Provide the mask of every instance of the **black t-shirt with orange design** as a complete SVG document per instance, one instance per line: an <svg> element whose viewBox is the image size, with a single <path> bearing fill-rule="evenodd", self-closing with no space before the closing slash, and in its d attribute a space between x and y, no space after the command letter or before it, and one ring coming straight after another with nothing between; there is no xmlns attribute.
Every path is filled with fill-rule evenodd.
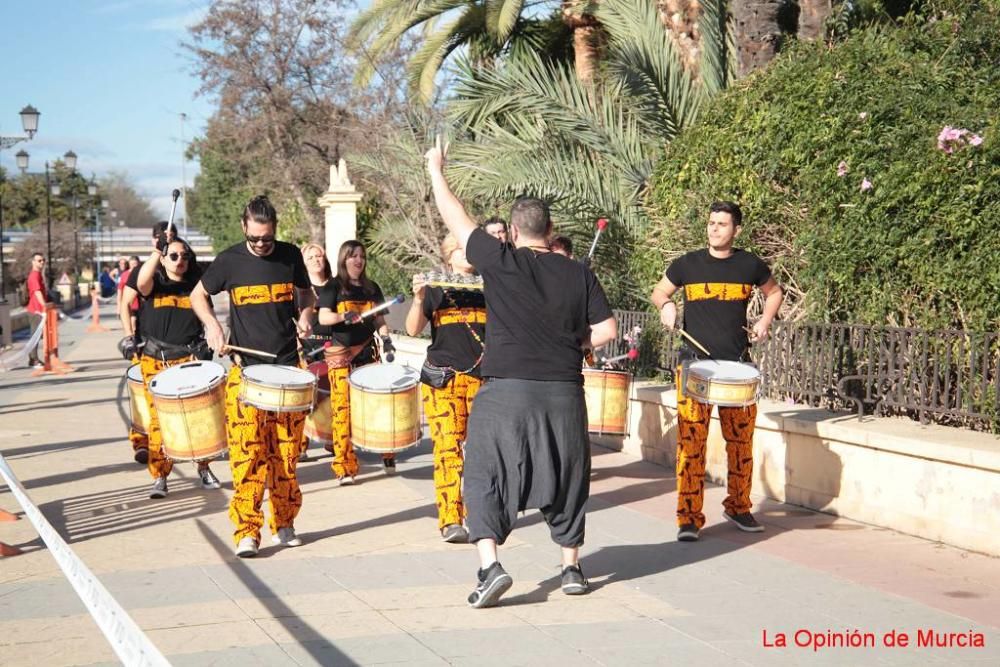
<svg viewBox="0 0 1000 667"><path fill-rule="evenodd" d="M202 337L202 325L191 307L190 295L195 283L184 281L173 281L157 272L154 276L154 283L150 293L141 299L141 307L139 319L139 330L142 338L151 338L174 345L187 345ZM138 269L132 273L138 274Z"/></svg>
<svg viewBox="0 0 1000 667"><path fill-rule="evenodd" d="M713 258L707 248L687 253L674 261L665 271L665 277L674 285L684 290L684 330L709 350L716 360L744 361L749 345L747 333L744 329L747 325L747 307L754 287L760 287L770 279L771 271L765 262L749 251L734 249L732 254L724 259ZM686 356L701 358L705 355L692 349L686 342Z"/></svg>
<svg viewBox="0 0 1000 667"><path fill-rule="evenodd" d="M432 329L432 342L427 351L427 360L435 366L448 367L477 376L481 373L477 363L481 358L485 338L486 306L483 290L446 290L439 287L427 287L423 303L423 315L430 321Z"/></svg>
<svg viewBox="0 0 1000 667"><path fill-rule="evenodd" d="M371 285L367 290L364 286L348 285L346 290L340 288L338 280L334 279L318 290L317 308L327 308L336 313L345 313L349 311L360 313L382 304L385 300L381 289L377 283L370 281ZM336 341L345 346L359 345L373 338L376 328L374 318L370 317L351 325L342 323L331 326L330 334Z"/></svg>
<svg viewBox="0 0 1000 667"><path fill-rule="evenodd" d="M244 365L267 363L298 365L296 320L298 309L295 298L295 288L307 289L311 287L301 253L294 245L277 241L273 251L263 258L251 253L242 241L219 254L202 276L201 281L207 292L214 295L224 290L228 291L230 302L230 344L278 354L276 359L256 357L247 353L240 352Z"/></svg>

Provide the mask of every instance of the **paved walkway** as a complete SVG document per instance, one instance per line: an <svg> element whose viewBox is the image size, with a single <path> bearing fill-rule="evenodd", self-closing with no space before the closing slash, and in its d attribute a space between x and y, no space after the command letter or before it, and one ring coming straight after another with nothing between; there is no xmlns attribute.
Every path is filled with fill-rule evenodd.
<svg viewBox="0 0 1000 667"><path fill-rule="evenodd" d="M566 598L558 589L558 555L537 512L528 513L501 554L516 583L497 609L471 610L465 604L477 563L472 546L443 544L437 536L428 444L403 455L396 477L386 478L370 457L356 487L333 486L327 456L321 451L299 467L305 503L296 525L306 544L288 551L266 546L254 561L234 558L226 512L230 475L224 461L214 466L225 487L215 492L196 489L192 465L177 467L166 500L148 500L149 474L132 461L115 394L126 366L114 349L119 332L83 337L83 320L62 324L62 353L78 372L65 377L32 378L26 369L0 374L0 449L45 515L175 665L331 665L405 663L409 665L878 664L1000 664L1000 560L786 505L763 501L757 511L768 532L744 535L720 520L722 489L710 485L706 495L709 524L698 544L675 542L673 475L667 470L595 446L593 488L583 566L595 589L588 597ZM23 547L25 555L0 560L0 665L116 665L113 653L26 520L0 524L0 540ZM795 634L856 631L874 634L875 648L796 648ZM917 631L983 635L985 648L917 648ZM883 636L893 630L910 634L909 648L884 647ZM8 489L0 485L0 508L19 511ZM770 647L783 633L788 647Z"/></svg>

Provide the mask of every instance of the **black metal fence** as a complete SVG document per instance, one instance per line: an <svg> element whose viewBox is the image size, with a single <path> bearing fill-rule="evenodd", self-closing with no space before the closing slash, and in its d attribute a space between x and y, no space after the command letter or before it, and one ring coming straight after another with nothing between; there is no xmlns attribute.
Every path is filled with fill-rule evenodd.
<svg viewBox="0 0 1000 667"><path fill-rule="evenodd" d="M763 394L769 398L855 412L860 416L867 414L907 416L923 423L933 422L982 430L1000 431L1000 332L985 333L951 330L932 330L840 324L776 323L768 340L752 349L752 356L763 377ZM676 367L680 338L662 331L655 313L616 310L621 334L642 327L640 354L635 366L638 376L659 377L669 384L674 380L669 370ZM621 339L612 344L608 356L624 354L628 344Z"/></svg>

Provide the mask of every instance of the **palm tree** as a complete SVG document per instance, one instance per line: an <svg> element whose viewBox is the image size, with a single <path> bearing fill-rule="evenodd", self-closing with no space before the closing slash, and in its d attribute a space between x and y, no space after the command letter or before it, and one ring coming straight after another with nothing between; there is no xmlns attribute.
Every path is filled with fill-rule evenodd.
<svg viewBox="0 0 1000 667"><path fill-rule="evenodd" d="M593 13L605 32L602 58L603 70L594 87L582 82L571 68L528 53L485 70L461 60L448 113L458 136L451 153L456 164L449 177L466 199L509 199L522 193L548 198L563 229L579 237L587 237L595 217L607 217L612 221L611 242L598 249L601 260L622 267L620 252L642 237L648 222L642 201L651 173L665 143L694 122L703 103L733 80L735 67L733 39L726 22L723 0L705 0L699 20L701 47L697 77L688 72L678 48L662 26L655 0L605 0ZM627 275L618 287L620 296L627 298Z"/></svg>
<svg viewBox="0 0 1000 667"><path fill-rule="evenodd" d="M598 25L590 10L593 0L543 0L539 3L527 3L523 0L375 0L352 24L349 33L349 43L354 50L366 52L355 77L358 83L367 83L375 72L374 63L397 46L407 33L422 28L423 42L407 66L411 89L420 100L426 103L432 98L437 75L444 63L455 50L465 47L469 59L478 65L490 64L501 55L516 50L544 50L546 37L543 21L525 18L525 11L539 4L549 4L560 7L563 22L572 30L577 72L581 79L587 80L593 74L597 57L595 34Z"/></svg>

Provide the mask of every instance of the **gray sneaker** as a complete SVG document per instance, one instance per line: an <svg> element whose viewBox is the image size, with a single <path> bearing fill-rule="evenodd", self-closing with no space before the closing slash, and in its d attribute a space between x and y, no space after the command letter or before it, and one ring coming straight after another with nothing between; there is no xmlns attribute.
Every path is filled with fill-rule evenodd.
<svg viewBox="0 0 1000 667"><path fill-rule="evenodd" d="M296 547L302 545L301 539L297 536L293 527L287 527L279 528L276 534L272 536L272 542L277 545L288 547Z"/></svg>
<svg viewBox="0 0 1000 667"><path fill-rule="evenodd" d="M152 499L160 499L166 497L168 490L166 477L158 477L154 480L149 497Z"/></svg>
<svg viewBox="0 0 1000 667"><path fill-rule="evenodd" d="M221 488L221 483L211 470L207 466L198 470L201 483L203 489L217 489Z"/></svg>
<svg viewBox="0 0 1000 667"><path fill-rule="evenodd" d="M468 542L469 534L467 529L463 526L459 524L449 524L442 529L442 540L449 543L459 543L463 544Z"/></svg>
<svg viewBox="0 0 1000 667"><path fill-rule="evenodd" d="M756 519L748 512L737 514L730 514L728 511L723 513L724 518L733 523L741 530L745 532L763 532L765 529L763 525L756 521Z"/></svg>
<svg viewBox="0 0 1000 667"><path fill-rule="evenodd" d="M561 579L561 588L565 595L581 595L589 592L589 583L583 574L579 564L567 566L563 569Z"/></svg>
<svg viewBox="0 0 1000 667"><path fill-rule="evenodd" d="M236 555L241 558L251 558L257 555L258 551L258 543L256 539L250 536L248 536L241 539L236 548Z"/></svg>
<svg viewBox="0 0 1000 667"><path fill-rule="evenodd" d="M477 574L478 582L476 589L468 597L468 604L474 608L482 608L496 605L502 595L511 587L513 582L510 576L497 560L487 570L480 569Z"/></svg>

